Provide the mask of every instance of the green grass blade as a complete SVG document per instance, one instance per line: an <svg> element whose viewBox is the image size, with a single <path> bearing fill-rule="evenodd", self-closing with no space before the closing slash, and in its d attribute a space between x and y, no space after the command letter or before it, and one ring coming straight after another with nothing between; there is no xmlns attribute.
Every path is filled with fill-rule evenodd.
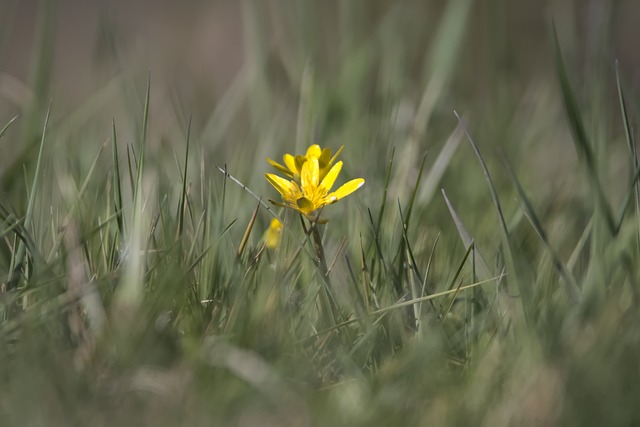
<svg viewBox="0 0 640 427"><path fill-rule="evenodd" d="M139 157L137 162L136 179L136 183L134 191L134 210L141 209L142 193L142 180L143 176L144 160L146 148L147 131L149 118L150 99L151 81L150 72L148 75L146 92L144 106L142 125L139 148L140 146Z"/></svg>
<svg viewBox="0 0 640 427"><path fill-rule="evenodd" d="M627 108L620 77L619 61L615 61L615 69L617 90L620 106L621 114L625 131L625 136L631 159L631 166L632 170L640 170L640 166L639 162L634 138L630 123L629 122ZM640 186L635 179L632 184L635 190L634 194L635 198L635 214L637 234L637 244L640 249Z"/></svg>
<svg viewBox="0 0 640 427"><path fill-rule="evenodd" d="M387 199L388 189L391 177L395 155L395 151L396 147L392 146L391 155L389 159L387 169L384 188L379 212L378 215L378 219L375 230L377 234L379 234L386 205Z"/></svg>
<svg viewBox="0 0 640 427"><path fill-rule="evenodd" d="M499 198L492 178L488 168L480 151L470 134L464 122L458 113L455 110L454 113L468 140L481 166L497 213L500 226L505 237L509 240L509 233Z"/></svg>
<svg viewBox="0 0 640 427"><path fill-rule="evenodd" d="M420 141L425 134L434 109L443 92L449 84L457 58L460 52L459 47L468 28L467 21L474 2L470 0L454 0L447 2L444 14L440 22L426 61L425 73L429 79L426 85L417 110L415 119L416 127L413 137L413 141Z"/></svg>
<svg viewBox="0 0 640 427"><path fill-rule="evenodd" d="M473 239L460 218L449 199L444 189L441 190L441 191L446 204L461 239L465 247L468 248L472 245ZM487 265L484 259L473 244L475 253L474 257L476 264L476 269L482 279L491 277L491 274Z"/></svg>
<svg viewBox="0 0 640 427"><path fill-rule="evenodd" d="M409 227L410 220L412 215L414 205L418 191L422 178L426 161L427 154L426 151L423 155L420 166L418 176L411 195L407 210L406 217L406 222L402 222L406 229Z"/></svg>
<svg viewBox="0 0 640 427"><path fill-rule="evenodd" d="M461 273L470 255L474 248L474 242L471 242L464 255L447 289L452 290L454 285ZM450 302L440 318L442 320L446 319L446 318L449 313L462 286L462 280L455 289L455 291L452 296Z"/></svg>
<svg viewBox="0 0 640 427"><path fill-rule="evenodd" d="M382 267L382 270L387 281L392 280L395 284L395 279L391 276L389 267L383 253L381 244L379 239L379 235L375 231L375 224L370 209L368 209L369 222L372 228L373 237L375 244L376 252L379 260Z"/></svg>
<svg viewBox="0 0 640 427"><path fill-rule="evenodd" d="M0 137L1 139L10 127L20 116L21 115L17 115L15 116L7 122L7 123L0 131Z"/></svg>
<svg viewBox="0 0 640 427"><path fill-rule="evenodd" d="M554 55L556 70L559 80L562 98L576 148L578 153L585 163L589 182L592 188L596 204L602 210L607 226L612 234L616 234L616 229L615 222L600 181L594 154L585 130L584 125L576 99L571 86L561 53L556 27L553 24L553 41Z"/></svg>
<svg viewBox="0 0 640 427"><path fill-rule="evenodd" d="M188 158L189 154L190 141L192 121L192 116L190 116L188 124L187 133L185 155L185 159L184 172L182 178L182 187L179 205L178 206L178 224L177 237L180 237L182 235L184 226L184 216L186 207L187 191Z"/></svg>
<svg viewBox="0 0 640 427"><path fill-rule="evenodd" d="M116 216L118 229L122 238L124 236L124 231L123 208L122 197L121 180L118 151L117 135L116 128L115 119L112 119L112 160L114 169L113 178L113 188L114 208Z"/></svg>
<svg viewBox="0 0 640 427"><path fill-rule="evenodd" d="M533 206L529 200L521 184L511 166L505 157L502 157L503 165L518 193L520 203L525 215L543 243L546 249L552 258L554 266L563 278L569 295L574 302L579 301L581 292L572 274L560 257L556 250L552 247L542 224L537 215Z"/></svg>
<svg viewBox="0 0 640 427"><path fill-rule="evenodd" d="M423 184L418 199L425 205L429 204L436 192L438 188L442 178L459 146L464 135L459 125L455 129L447 139L444 145L438 154L434 163L427 174Z"/></svg>
<svg viewBox="0 0 640 427"><path fill-rule="evenodd" d="M132 196L135 195L136 189L136 180L134 179L134 175L133 171L134 165L137 162L134 149L132 145L128 143L127 148L127 160L128 172L131 194Z"/></svg>
<svg viewBox="0 0 640 427"><path fill-rule="evenodd" d="M56 1L42 0L38 2L37 11L36 35L33 48L31 51L33 55L29 72L29 82L33 95L33 101L30 106L29 112L25 117L25 121L27 141L37 142L37 137L36 130L38 126L37 122L45 107L49 96L49 89L52 75L53 55L54 46L53 46L55 26L55 17Z"/></svg>
<svg viewBox="0 0 640 427"><path fill-rule="evenodd" d="M488 168L478 147L475 143L468 130L465 123L455 110L455 114L481 166L497 213L502 243L504 259L510 280L514 283L516 288L520 290L520 292L523 297L522 303L523 313L526 319L530 318L528 311L530 308L531 297L530 290L521 284L521 279L517 276L524 273L517 269L510 234L503 213L499 198Z"/></svg>
<svg viewBox="0 0 640 427"><path fill-rule="evenodd" d="M459 293L459 292L471 289L493 282L495 282L497 286L506 275L502 274L501 275L484 280L479 281L466 285L462 285L454 288L439 292L429 295L409 300L398 302L394 304L371 312L367 317L374 317L383 315L390 312L417 304ZM360 317L354 317L305 338L301 341L305 341L322 336L334 330L339 329L357 322L360 322L364 319ZM468 250L466 254L470 254Z"/></svg>
<svg viewBox="0 0 640 427"><path fill-rule="evenodd" d="M403 240L404 240L408 256L411 263L411 269L415 275L418 281L422 286L420 294L421 297L426 291L424 285L426 281L426 277L421 274L414 255L413 250L409 241L407 233L407 228L403 226ZM401 219L404 224L405 221L400 204L398 202L398 207L400 214ZM412 297L416 299L418 294L417 290L412 288ZM420 319L420 312L418 311L415 313L416 319ZM435 313L436 309L434 305L433 306L433 301L429 300ZM420 306L415 306L416 310L420 310Z"/></svg>
<svg viewBox="0 0 640 427"><path fill-rule="evenodd" d="M24 229L28 230L31 226L32 219L34 214L36 194L38 194L38 190L40 187L40 178L44 149L51 109L51 104L50 104L47 111L44 122L38 155L27 207L23 224ZM14 289L18 284L17 282L19 277L16 273L17 269L21 267L24 261L26 247L24 242L22 239L18 246L17 252L10 269L12 273L12 280L8 285L8 289Z"/></svg>
<svg viewBox="0 0 640 427"><path fill-rule="evenodd" d="M215 167L227 178L232 180L236 184L241 187L244 191L248 192L253 198L275 218L279 220L282 224L283 222L279 216L275 212L267 203L263 201L261 197L255 194L255 193L239 180L237 179L228 172L225 165L224 169L218 166Z"/></svg>

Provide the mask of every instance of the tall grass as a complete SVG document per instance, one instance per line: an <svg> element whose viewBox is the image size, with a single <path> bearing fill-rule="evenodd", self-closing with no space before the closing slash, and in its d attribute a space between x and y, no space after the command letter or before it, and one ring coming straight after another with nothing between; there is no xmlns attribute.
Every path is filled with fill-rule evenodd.
<svg viewBox="0 0 640 427"><path fill-rule="evenodd" d="M624 63L613 65L610 45L590 46L601 73L585 73L563 46L563 20L556 20L546 43L550 61L529 80L497 83L479 99L461 93L470 61L465 55L475 11L486 9L468 0L452 0L439 8L411 1L388 5L346 1L335 9L306 1L287 8L277 3L243 2L245 66L209 114L178 100L166 103L166 88L144 69L123 69L80 106L65 113L65 99L50 98L52 52L46 41L55 19L43 1L31 76L32 102L16 117L10 113L0 121L0 203L0 424L17 425L631 425L638 423L640 328L638 309L640 240L638 164L634 134L637 102ZM342 182L361 175L367 182L361 190L322 211L330 222L319 227L325 259L321 259L299 213L270 205L266 199L277 197L262 176L270 169L264 158L303 152L312 142L335 149L345 144ZM275 250L264 247L264 234L274 214L285 223L280 244ZM336 12L339 35L326 31L320 12ZM605 41L615 28L614 10L607 10L611 19L600 30ZM288 37L269 44L273 26ZM169 117L177 123L168 131L161 121Z"/></svg>

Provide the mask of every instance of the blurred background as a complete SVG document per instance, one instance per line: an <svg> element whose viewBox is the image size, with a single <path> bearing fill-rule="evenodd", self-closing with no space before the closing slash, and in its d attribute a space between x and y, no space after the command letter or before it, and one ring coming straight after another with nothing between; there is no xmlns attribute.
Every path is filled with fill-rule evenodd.
<svg viewBox="0 0 640 427"><path fill-rule="evenodd" d="M615 108L614 60L619 60L624 80L632 93L640 86L640 61L636 45L640 7L637 1L560 0L511 2L506 0L400 1L365 0L341 1L157 1L3 0L0 6L0 116L26 115L22 128L15 126L9 131L27 138L24 131L42 120L48 101L53 100L53 120L79 137L87 127L108 139L113 117L130 144L136 126L130 117L141 109L148 74L152 81L150 144L157 147L164 138L180 146L188 116L193 116L194 133L209 156L219 158L218 164L233 161L233 154L251 157L256 168L267 154L265 139L290 146L296 135L296 121L305 70L313 75L314 105L310 108L315 138L340 146L348 138L407 149L406 159L439 145L455 126L454 108L480 127L476 134L480 145L534 146L533 153L545 159L543 175L557 179L553 172L572 159L570 144L557 144L560 133L544 134L560 111L550 38L552 20L556 22L559 38L577 88L597 87L603 103L595 102L608 110ZM15 166L23 151L33 144L0 144L0 167ZM88 146L77 141L71 145L87 151ZM419 144L405 144L410 134ZM353 149L355 155L367 153Z"/></svg>
<svg viewBox="0 0 640 427"><path fill-rule="evenodd" d="M599 55L606 55L610 68L618 58L628 79L636 88L640 62L636 45L640 7L637 1L572 0L518 1L396 1L380 0L324 1L248 0L188 1L150 0L128 1L70 0L34 1L3 0L0 6L0 93L3 98L0 113L23 111L36 95L33 90L41 90L56 103L58 109L71 109L89 98L120 73L150 70L156 92L154 108L170 107L174 94L189 112L205 118L243 72L261 74L272 89L293 89L307 60L329 85L339 80L343 65L357 62L362 70L354 70L354 85L366 86L368 95L374 99L399 88L410 103L417 103L437 55L453 55L456 62L446 79L447 88L439 102L459 109L495 107L518 99L541 80L553 79L550 21L555 20L562 45L576 69L588 73ZM441 52L433 52L434 38L445 17L464 21L462 32L450 31L450 40L441 44ZM384 80L379 75L388 70L398 70L397 81ZM49 71L46 82L36 81L37 65Z"/></svg>
<svg viewBox="0 0 640 427"><path fill-rule="evenodd" d="M434 146L455 126L454 109L482 127L477 135L481 144L525 145L528 138L546 139L532 122L524 135L521 122L537 114L554 116L558 99L550 36L552 19L555 23L572 78L578 88L598 87L602 95L615 92L614 60L619 60L625 84L634 93L640 84L637 18L640 14L640 3L631 0L479 1L394 1L372 0L334 1L157 1L3 0L0 9L0 116L39 114L39 123L49 99L54 101L53 117L75 131L88 123L107 138L112 117L122 129L135 128L129 116L140 109L148 73L152 82L151 145L184 132L186 117L193 116L194 132L210 153L228 157L230 148L258 144L253 135L270 133L269 139L291 143L295 134L295 121L305 69L313 74L314 90L314 135L326 140L322 130L356 125L369 130L350 137L403 146L408 133L417 136L419 152ZM15 163L21 145L0 145L0 167ZM564 144L554 144L548 166L567 159ZM606 98L603 108L616 108L616 98ZM545 141L536 141L538 149L550 153ZM274 130L273 123L286 123Z"/></svg>
<svg viewBox="0 0 640 427"><path fill-rule="evenodd" d="M468 119L477 144L501 150L517 162L528 159L518 173L524 181L536 183L533 196L552 204L573 204L576 193L576 156L565 121L553 58L551 22L555 23L568 70L591 129L598 134L596 146L607 150L607 176L615 183L627 178L628 170L618 166L626 157L625 144L608 144L623 136L616 93L614 65L618 59L624 87L632 94L640 89L640 57L637 53L639 4L635 1L574 0L522 1L493 0L412 1L355 0L349 1L143 1L3 1L0 7L0 117L23 116L22 125L11 127L9 136L23 142L0 145L0 168L20 170L25 158L34 151L48 102L53 101L52 120L70 149L85 154L77 159L79 169L87 168L95 151L111 135L111 119L116 120L123 148L138 136L147 78L151 78L151 112L149 145L156 154L166 148L179 151L185 142L188 117L193 117L193 137L201 153L193 155L209 164L229 164L241 180L259 192L267 188L262 176L251 171L266 171L264 157L279 157L283 152L304 151L303 145L315 141L335 148L347 143L346 160L358 159L368 166L346 172L373 180L375 189L384 184L372 171L383 171L392 147L397 147L400 161L407 169L392 181L393 197L406 197L418 171L415 159L428 152L427 168L457 124L453 109ZM453 191L482 205L486 203L478 179L466 179L470 151L455 156L443 179L454 184ZM306 110L309 131L302 131L300 109ZM609 194L618 202L624 195L614 190ZM636 111L635 97L629 97L629 109ZM594 117L607 118L603 126ZM365 203L377 200L372 193Z"/></svg>
<svg viewBox="0 0 640 427"><path fill-rule="evenodd" d="M202 85L206 95L213 97L222 95L246 62L250 41L257 31L266 53L274 62L282 61L281 55L285 49L303 50L304 54L328 71L337 67L336 58L356 44L362 44L394 20L404 26L395 35L414 56L398 58L417 78L447 2L438 0L416 1L363 0L323 2L271 0L259 2L226 0L173 2L169 0L107 1L91 0L21 1L3 0L2 5L2 79L14 79L26 86L37 43L38 21L45 12L52 21L47 30L47 41L51 46L52 86L70 102L88 97L117 64L151 69L154 74L186 86ZM636 1L561 0L525 1L490 0L472 3L465 31L464 46L460 48L459 73L471 88L494 87L496 71L504 72L510 80L523 81L549 68L550 58L550 19L556 19L563 43L577 60L586 61L587 48L606 35L600 32L612 13L614 21L612 55L632 70L636 70L639 62L636 44L639 29L636 23L640 8ZM26 101L18 94L7 95L17 103ZM5 81L3 92L12 92Z"/></svg>

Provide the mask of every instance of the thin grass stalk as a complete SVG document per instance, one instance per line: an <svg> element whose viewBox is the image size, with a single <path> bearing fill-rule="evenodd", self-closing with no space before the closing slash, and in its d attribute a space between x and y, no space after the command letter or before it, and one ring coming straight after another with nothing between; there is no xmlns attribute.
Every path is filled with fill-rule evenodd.
<svg viewBox="0 0 640 427"><path fill-rule="evenodd" d="M330 289L330 280L328 274L328 269L324 250L322 242L322 238L319 231L317 223L312 223L309 230L311 235L322 279L322 284L320 288L320 304L323 319L329 319L332 325L336 324L337 313L338 313L336 304L331 296Z"/></svg>

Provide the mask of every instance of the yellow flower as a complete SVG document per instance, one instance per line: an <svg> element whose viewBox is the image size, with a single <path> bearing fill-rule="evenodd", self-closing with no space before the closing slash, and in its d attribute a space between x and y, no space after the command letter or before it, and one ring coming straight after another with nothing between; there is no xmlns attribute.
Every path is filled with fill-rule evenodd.
<svg viewBox="0 0 640 427"><path fill-rule="evenodd" d="M265 233L265 243L266 247L270 249L274 249L278 247L280 243L283 225L277 218L272 218L271 222L269 227Z"/></svg>
<svg viewBox="0 0 640 427"><path fill-rule="evenodd" d="M282 196L283 203L270 201L279 206L292 208L315 220L317 215L316 211L328 204L332 204L357 190L364 184L364 179L360 178L354 179L344 184L335 191L330 192L341 170L343 164L342 160L336 163L321 177L319 158L312 152L301 165L299 172L300 184L293 180L288 180L274 174L265 174L266 178ZM308 154L312 149L313 145L308 151Z"/></svg>
<svg viewBox="0 0 640 427"><path fill-rule="evenodd" d="M324 178L339 155L345 146L341 146L335 154L331 157L331 150L327 147L323 149L318 145L314 144L307 149L306 155L298 155L284 154L283 159L284 165L281 164L271 159L267 158L267 161L275 168L290 178L299 181L303 164L310 158L316 158L318 161L320 181Z"/></svg>

